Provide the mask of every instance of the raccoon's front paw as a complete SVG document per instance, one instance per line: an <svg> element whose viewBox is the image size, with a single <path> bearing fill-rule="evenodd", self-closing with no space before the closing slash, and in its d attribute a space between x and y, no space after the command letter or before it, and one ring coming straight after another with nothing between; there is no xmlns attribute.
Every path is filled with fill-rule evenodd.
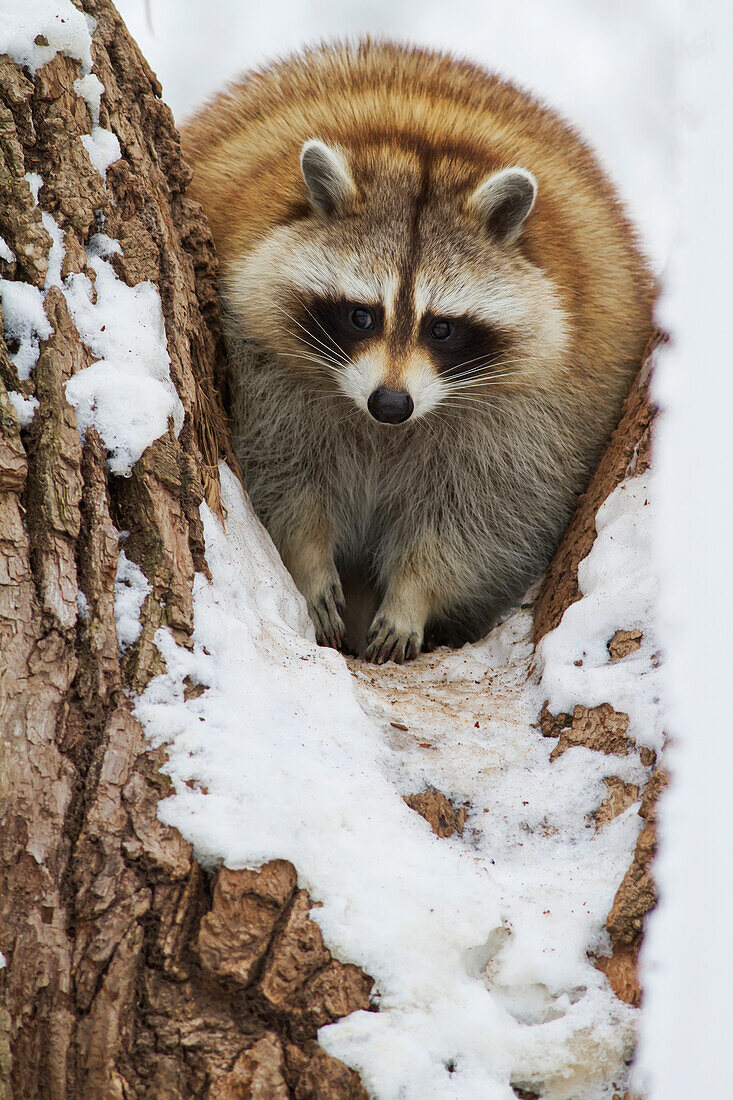
<svg viewBox="0 0 733 1100"><path fill-rule="evenodd" d="M397 624L386 616L377 614L368 632L365 660L382 665L389 660L399 663L414 659L421 651L423 636L422 629L413 625Z"/></svg>
<svg viewBox="0 0 733 1100"><path fill-rule="evenodd" d="M307 600L308 610L315 627L317 644L337 649L341 649L345 634L345 626L342 616L344 608L344 598L340 581L336 580L312 599Z"/></svg>

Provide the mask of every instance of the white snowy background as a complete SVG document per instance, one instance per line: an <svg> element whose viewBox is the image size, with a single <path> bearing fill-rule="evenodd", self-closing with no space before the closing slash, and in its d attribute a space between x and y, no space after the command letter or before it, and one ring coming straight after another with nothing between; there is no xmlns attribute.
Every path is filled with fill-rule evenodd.
<svg viewBox="0 0 733 1100"><path fill-rule="evenodd" d="M727 583L731 541L731 367L725 332L731 229L726 205L733 26L723 5L590 0L325 3L147 0L124 0L118 6L156 71L179 120L229 76L313 38L369 32L451 49L499 70L562 109L595 145L627 201L665 290L660 312L675 341L658 359L656 393L663 406L655 477L628 477L599 511L597 542L578 573L583 598L543 642L530 672L529 613L519 610L479 645L423 657L409 669L349 667L339 655L316 647L303 605L235 480L222 469L228 532L203 508L211 582L196 578L194 649L182 651L163 630L157 637L168 667L136 704L152 740L168 743L175 794L160 812L192 839L205 863L256 864L274 856L291 858L319 908L313 912L335 954L362 965L376 978L381 1012L356 1014L320 1032L321 1045L359 1069L376 1100L513 1100L510 1084L540 1088L546 1100L603 1100L624 1089L639 1014L618 1002L586 954L609 949L602 925L639 830L635 805L597 832L588 817L604 795L605 760L578 748L550 763L551 747L533 726L542 698L561 710L578 700L611 703L628 713L638 744L660 749L664 730L675 740L672 790L663 807L662 896L644 956L648 991L635 1078L653 1100L725 1095L731 1084L729 993L733 966L727 923L732 899L728 656L733 604ZM100 234L87 245L99 292L93 304L84 275L60 281L63 235L47 211L42 214L53 244L47 287L59 285L95 362L66 387L82 429L94 422L107 445L111 472L123 474L180 408L171 386L159 301L153 284L124 288L107 260L117 244ZM59 48L83 61L78 89L95 119L86 150L101 175L120 153L115 135L98 127L99 83L91 70L88 26L66 0L0 0L0 47L32 69ZM49 334L40 291L0 280L6 330L21 342L15 360L20 380L31 378L41 340ZM439 841L401 799L430 783L470 809L463 836ZM115 606L120 647L133 645L148 581L124 553L122 531ZM616 626L643 628L645 645L632 657L609 665L605 643ZM634 754L612 763L615 775L640 784L647 774ZM209 689L185 703L183 681L187 675ZM36 407L19 393L13 402L24 425ZM665 651L666 684L650 658L660 643Z"/></svg>

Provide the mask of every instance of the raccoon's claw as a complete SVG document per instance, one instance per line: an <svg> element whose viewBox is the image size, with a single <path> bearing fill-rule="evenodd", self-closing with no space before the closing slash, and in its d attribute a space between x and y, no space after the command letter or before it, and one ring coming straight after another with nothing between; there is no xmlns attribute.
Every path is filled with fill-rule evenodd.
<svg viewBox="0 0 733 1100"><path fill-rule="evenodd" d="M336 584L324 592L313 602L308 601L308 609L315 628L317 644L340 650L344 640L345 626L342 616L344 605L343 595L340 584Z"/></svg>
<svg viewBox="0 0 733 1100"><path fill-rule="evenodd" d="M382 664L390 660L399 663L414 659L420 652L422 644L422 632L418 630L401 630L394 624L382 618L378 618L373 624L367 636L367 648L365 654L365 659L373 663Z"/></svg>

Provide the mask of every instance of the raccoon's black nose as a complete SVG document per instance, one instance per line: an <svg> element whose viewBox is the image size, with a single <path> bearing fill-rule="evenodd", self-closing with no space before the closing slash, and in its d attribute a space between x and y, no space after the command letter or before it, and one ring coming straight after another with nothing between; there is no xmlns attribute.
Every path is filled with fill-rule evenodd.
<svg viewBox="0 0 733 1100"><path fill-rule="evenodd" d="M410 394L403 391L392 391L380 386L370 396L367 403L369 411L374 418L381 422L395 424L404 422L411 416L414 409L414 404Z"/></svg>

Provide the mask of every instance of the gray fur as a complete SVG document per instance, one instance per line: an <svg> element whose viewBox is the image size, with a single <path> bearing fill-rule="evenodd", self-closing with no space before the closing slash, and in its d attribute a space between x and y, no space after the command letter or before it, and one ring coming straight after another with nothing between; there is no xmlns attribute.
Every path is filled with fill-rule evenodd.
<svg viewBox="0 0 733 1100"><path fill-rule="evenodd" d="M381 600L396 568L407 558L424 576L440 605L425 625L438 639L458 643L481 636L505 607L516 601L549 560L616 415L614 407L594 408L596 439L589 445L583 425L589 413L579 403L540 387L485 400L481 410L439 409L414 423L394 428L371 421L345 397L316 386L293 386L291 369L275 357L266 356L230 328L229 343L236 366L234 401L235 443L253 505L292 569L292 534L302 529L304 516L322 508L333 535L333 554L338 571L361 570L370 577ZM308 602L318 625L313 597Z"/></svg>

